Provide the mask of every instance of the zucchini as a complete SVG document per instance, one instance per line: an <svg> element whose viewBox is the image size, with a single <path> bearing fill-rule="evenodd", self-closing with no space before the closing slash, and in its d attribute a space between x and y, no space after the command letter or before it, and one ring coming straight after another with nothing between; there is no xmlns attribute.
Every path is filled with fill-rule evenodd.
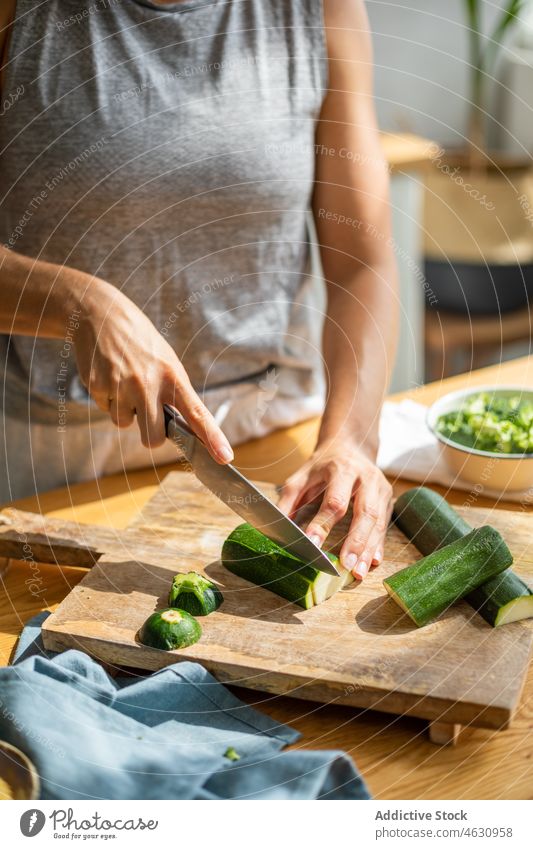
<svg viewBox="0 0 533 849"><path fill-rule="evenodd" d="M439 548L463 537L472 530L471 526L437 493L425 487L416 487L403 493L397 498L394 506L393 517L397 525L422 554L427 555Z"/></svg>
<svg viewBox="0 0 533 849"><path fill-rule="evenodd" d="M224 754L224 757L230 760L235 762L241 759L241 757L237 751L232 747L228 747Z"/></svg>
<svg viewBox="0 0 533 849"><path fill-rule="evenodd" d="M144 623L139 632L139 639L144 645L159 649L168 650L183 648L193 644L199 640L202 632L199 623L187 611L170 608L152 614Z"/></svg>
<svg viewBox="0 0 533 849"><path fill-rule="evenodd" d="M422 554L429 554L441 547L463 537L471 531L471 526L437 493L425 487L417 487L403 493L396 501L394 508L394 518L397 525L415 545ZM467 594L465 600L493 627L533 617L533 590L515 573L509 569Z"/></svg>
<svg viewBox="0 0 533 849"><path fill-rule="evenodd" d="M205 616L215 611L223 603L223 595L216 585L203 576L195 572L191 572L178 574L174 576L168 598L168 605L186 611L194 616Z"/></svg>
<svg viewBox="0 0 533 849"><path fill-rule="evenodd" d="M496 627L529 618L533 618L533 592L527 584L510 569L488 581L467 595L465 600L480 613L489 624Z"/></svg>
<svg viewBox="0 0 533 849"><path fill-rule="evenodd" d="M323 602L343 587L354 580L352 575L347 571L338 577L328 575L297 558L247 523L244 523L235 528L224 542L222 550L222 563L229 571L290 601L308 609ZM335 563L339 562L335 555L328 553L328 557Z"/></svg>
<svg viewBox="0 0 533 849"><path fill-rule="evenodd" d="M383 583L388 593L420 628L445 611L450 605L505 569L512 563L512 556L501 535L492 527L484 526L437 550L386 579Z"/></svg>

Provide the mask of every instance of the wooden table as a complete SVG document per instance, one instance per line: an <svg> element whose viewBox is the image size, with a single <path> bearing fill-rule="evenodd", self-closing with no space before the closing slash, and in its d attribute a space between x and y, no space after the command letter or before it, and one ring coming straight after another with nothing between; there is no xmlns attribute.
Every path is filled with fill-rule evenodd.
<svg viewBox="0 0 533 849"><path fill-rule="evenodd" d="M409 133L380 132L380 138L382 149L392 174L403 173L408 170L425 167L438 155L440 146L435 141Z"/></svg>
<svg viewBox="0 0 533 849"><path fill-rule="evenodd" d="M237 691L240 697L279 720L290 724L302 733L301 747L341 749L350 753L365 777L374 796L383 799L453 799L532 798L533 774L533 677L530 673L520 709L511 730L497 732L467 728L462 731L461 745L457 747L438 747L428 741L424 722L412 718L394 717L370 711L355 712L347 708L326 706L246 691ZM17 502L17 507L77 521L122 528L154 492L155 487L170 469L162 468L101 479ZM33 596L27 585L28 567L12 561L4 566L3 583L4 593L0 601L0 663L7 664L23 624L39 610L54 607L80 579L85 570L40 566L40 597ZM251 477L278 482L298 466L311 450L319 422L313 420L240 447L235 452L238 467ZM533 358L525 358L418 388L392 398L411 397L427 405L444 392L485 383L517 383L533 387ZM398 492L410 485L407 481L396 481L395 486ZM491 500L479 498L479 506L492 506Z"/></svg>

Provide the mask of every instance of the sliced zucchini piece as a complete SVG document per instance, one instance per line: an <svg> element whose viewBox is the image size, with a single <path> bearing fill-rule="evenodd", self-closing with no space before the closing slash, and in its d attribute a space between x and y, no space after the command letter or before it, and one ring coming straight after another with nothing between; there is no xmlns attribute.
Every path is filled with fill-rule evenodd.
<svg viewBox="0 0 533 849"><path fill-rule="evenodd" d="M488 623L495 627L533 617L533 591L522 579L510 570L506 570L474 590L466 596L466 601L478 611Z"/></svg>
<svg viewBox="0 0 533 849"><path fill-rule="evenodd" d="M473 529L439 494L425 487L417 487L403 493L396 501L394 508L394 517L397 525L415 545L421 553L426 555L468 534ZM533 594L531 588L510 568L466 596L465 600L480 613L487 622L495 627L512 622L533 617Z"/></svg>
<svg viewBox="0 0 533 849"><path fill-rule="evenodd" d="M169 594L168 601L169 606L184 610L195 616L203 616L208 615L220 607L223 601L223 595L216 585L203 576L195 572L191 572L178 574L174 576Z"/></svg>
<svg viewBox="0 0 533 849"><path fill-rule="evenodd" d="M224 542L222 550L222 563L231 572L288 600L308 609L323 602L339 590L354 580L352 575L344 569L339 577L328 575L305 563L294 556L247 523L244 523L235 528ZM328 552L328 556L333 562L338 563L338 557Z"/></svg>
<svg viewBox="0 0 533 849"><path fill-rule="evenodd" d="M453 603L505 569L512 563L512 556L501 535L491 526L482 526L460 539L426 556L414 564L399 571L383 582L388 593L419 627L437 617Z"/></svg>
<svg viewBox="0 0 533 849"><path fill-rule="evenodd" d="M228 748L224 754L224 757L230 760L235 762L241 759L241 757L236 750L232 747L228 747Z"/></svg>
<svg viewBox="0 0 533 849"><path fill-rule="evenodd" d="M139 632L139 639L144 645L159 649L168 650L180 649L193 644L200 639L202 631L197 620L186 611L175 608L169 608L154 613L146 620Z"/></svg>

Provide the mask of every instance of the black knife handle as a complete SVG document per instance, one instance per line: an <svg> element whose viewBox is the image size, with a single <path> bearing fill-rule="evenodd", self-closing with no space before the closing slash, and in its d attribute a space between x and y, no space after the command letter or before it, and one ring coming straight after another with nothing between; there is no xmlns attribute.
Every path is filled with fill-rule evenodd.
<svg viewBox="0 0 533 849"><path fill-rule="evenodd" d="M167 437L169 437L169 426L172 421L175 425L175 426L187 435L195 436L195 434L182 416L175 408L165 403L163 406L165 421L165 432Z"/></svg>

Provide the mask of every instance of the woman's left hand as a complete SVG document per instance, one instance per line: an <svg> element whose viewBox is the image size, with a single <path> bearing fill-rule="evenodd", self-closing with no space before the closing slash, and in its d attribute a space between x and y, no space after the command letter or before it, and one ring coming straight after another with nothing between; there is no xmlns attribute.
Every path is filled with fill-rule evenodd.
<svg viewBox="0 0 533 849"><path fill-rule="evenodd" d="M392 512L392 487L375 464L373 454L360 446L337 438L318 446L309 460L295 473L289 477L283 487L278 507L291 517L304 505L318 500L320 504L317 512L304 530L320 547L331 530L345 515L351 502L353 502L353 517L340 552L341 565L362 581L371 565L378 565L383 558L385 536Z"/></svg>

